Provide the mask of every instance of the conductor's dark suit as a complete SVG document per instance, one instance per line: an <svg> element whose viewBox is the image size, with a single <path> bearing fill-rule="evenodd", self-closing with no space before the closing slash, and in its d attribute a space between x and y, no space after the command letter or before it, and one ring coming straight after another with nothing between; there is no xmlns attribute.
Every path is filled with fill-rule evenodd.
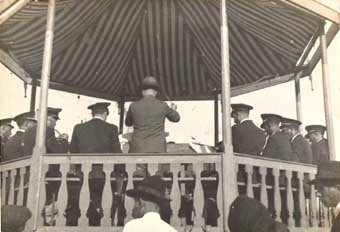
<svg viewBox="0 0 340 232"><path fill-rule="evenodd" d="M336 232L340 231L340 213L338 213L338 214L335 218L333 222L333 224L331 228L331 232Z"/></svg>
<svg viewBox="0 0 340 232"><path fill-rule="evenodd" d="M127 126L133 126L134 130L131 143L129 153L142 152L166 152L166 144L164 128L165 118L173 122L178 122L180 119L180 115L174 110L169 107L166 103L159 100L154 97L150 96L146 96L140 100L131 104L127 114L125 122Z"/></svg>
<svg viewBox="0 0 340 232"><path fill-rule="evenodd" d="M263 150L263 156L266 157L277 159L292 161L297 161L297 158L292 152L289 136L280 131L268 137L266 145Z"/></svg>
<svg viewBox="0 0 340 232"><path fill-rule="evenodd" d="M318 164L321 162L325 161L329 161L330 159L329 152L328 143L326 139L322 139L317 143L312 143L312 145L313 161L314 164Z"/></svg>
<svg viewBox="0 0 340 232"><path fill-rule="evenodd" d="M291 143L293 155L297 157L299 162L306 163L312 163L312 152L311 147L307 140L301 135L297 135L296 137L292 139Z"/></svg>
<svg viewBox="0 0 340 232"><path fill-rule="evenodd" d="M246 120L238 124L236 124L232 126L232 138L233 148L234 152L242 153L244 154L259 155L261 152L263 148L265 141L266 135L265 137L265 132L259 128L250 120Z"/></svg>
<svg viewBox="0 0 340 232"><path fill-rule="evenodd" d="M16 159L21 157L24 156L24 131L17 131L15 135L10 138L9 139L6 144L5 146L4 155L3 157L4 161Z"/></svg>
<svg viewBox="0 0 340 232"><path fill-rule="evenodd" d="M76 125L73 131L70 149L70 153L121 153L120 143L118 137L118 130L116 126L108 123L101 119L97 118L94 118L85 123ZM94 164L89 175L90 203L87 213L89 220L89 226L100 226L100 221L103 216L102 203L102 194L105 182L105 175L102 169L102 164ZM79 195L74 202L70 202L67 208L77 207L69 212L76 212L79 208L79 199L80 189L71 189L71 187L68 192L70 198L74 194ZM69 221L75 221L72 215L66 215L66 218L73 218ZM77 188L81 188L81 186L77 186Z"/></svg>

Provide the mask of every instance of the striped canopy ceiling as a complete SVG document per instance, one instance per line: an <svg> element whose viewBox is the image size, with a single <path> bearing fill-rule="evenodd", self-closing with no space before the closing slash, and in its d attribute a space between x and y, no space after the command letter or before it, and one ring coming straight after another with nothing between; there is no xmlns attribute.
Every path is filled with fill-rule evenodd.
<svg viewBox="0 0 340 232"><path fill-rule="evenodd" d="M220 88L221 82L220 0L65 0L57 2L54 43L51 76L51 81L62 89L83 92L97 93L117 99L123 95L131 99L139 97L140 93L139 89L141 81L145 76L152 75L159 79L163 93L173 99L211 99L213 90ZM318 18L263 0L228 0L231 86L235 87L261 81L265 77L273 77L294 72L296 64L321 22ZM0 48L20 64L22 68L28 72L32 78L40 78L46 22L47 6L45 2L32 2L0 26Z"/></svg>

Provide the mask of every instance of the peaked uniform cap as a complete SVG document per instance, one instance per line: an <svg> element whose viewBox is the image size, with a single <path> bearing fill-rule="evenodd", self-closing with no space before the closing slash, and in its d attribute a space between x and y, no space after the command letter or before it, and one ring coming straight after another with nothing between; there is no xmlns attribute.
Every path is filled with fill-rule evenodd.
<svg viewBox="0 0 340 232"><path fill-rule="evenodd" d="M315 133L313 132L318 132L322 134L323 135L327 128L325 126L321 125L308 125L310 126L306 126L305 129L307 130L307 134L304 136L307 138L309 138L310 134Z"/></svg>
<svg viewBox="0 0 340 232"><path fill-rule="evenodd" d="M148 89L155 89L153 90L159 91L160 89L160 87L158 82L155 77L149 76L147 77L145 77L142 82L142 88L143 90Z"/></svg>
<svg viewBox="0 0 340 232"><path fill-rule="evenodd" d="M159 175L153 175L155 176L146 177L143 181L138 184L137 188L128 190L126 191L127 196L135 198L138 197L146 197L152 201L158 203L162 201L165 201L170 200L166 198L165 191L165 183L161 178Z"/></svg>
<svg viewBox="0 0 340 232"><path fill-rule="evenodd" d="M1 229L4 231L15 231L19 228L25 225L26 221L31 218L32 215L29 209L23 206L11 205L4 205L2 206L1 207Z"/></svg>
<svg viewBox="0 0 340 232"><path fill-rule="evenodd" d="M335 181L339 181L340 184L340 162L338 161L327 161L319 164L317 168L317 174L315 179L310 182L312 184L318 183L318 182Z"/></svg>
<svg viewBox="0 0 340 232"><path fill-rule="evenodd" d="M11 118L4 118L6 119L1 119L0 122L1 127L2 125L6 125L11 127L14 128L12 124L11 123L13 119Z"/></svg>
<svg viewBox="0 0 340 232"><path fill-rule="evenodd" d="M249 105L241 103L236 103L238 104L231 104L232 111L231 114L232 114L239 111L246 111L248 112L253 109L253 107Z"/></svg>
<svg viewBox="0 0 340 232"><path fill-rule="evenodd" d="M104 112L106 111L108 115L109 113L109 112L108 108L111 103L105 102L100 102L93 104L89 106L88 105L88 109L92 110L92 112Z"/></svg>
<svg viewBox="0 0 340 232"><path fill-rule="evenodd" d="M51 116L57 120L61 119L59 118L59 114L62 110L63 109L59 108L48 107L47 110L47 115L50 116Z"/></svg>
<svg viewBox="0 0 340 232"><path fill-rule="evenodd" d="M282 117L281 120L281 124L280 128L282 129L282 128L291 126L295 127L299 127L302 124L301 121L293 119L287 118Z"/></svg>
<svg viewBox="0 0 340 232"><path fill-rule="evenodd" d="M35 113L34 111L30 111L28 112L22 113L18 115L15 117L14 118L14 122L15 120L17 124L20 125L25 121L28 120L37 122L37 121L34 117Z"/></svg>
<svg viewBox="0 0 340 232"><path fill-rule="evenodd" d="M273 121L279 124L281 122L282 116L275 114L268 113L264 114L261 114L261 119L262 117L263 122L260 127L263 128L264 128L264 125L269 122L272 121Z"/></svg>

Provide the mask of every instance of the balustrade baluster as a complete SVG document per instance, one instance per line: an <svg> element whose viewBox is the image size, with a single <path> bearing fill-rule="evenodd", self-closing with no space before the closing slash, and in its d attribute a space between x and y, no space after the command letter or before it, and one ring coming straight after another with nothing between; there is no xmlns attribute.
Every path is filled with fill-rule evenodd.
<svg viewBox="0 0 340 232"><path fill-rule="evenodd" d="M61 181L58 198L58 203L59 215L58 219L56 223L57 226L65 226L66 224L66 219L63 215L65 208L66 210L68 197L66 181L67 181L67 174L69 167L69 165L67 164L60 164L61 180Z"/></svg>
<svg viewBox="0 0 340 232"><path fill-rule="evenodd" d="M111 164L104 164L103 166L103 170L105 174L105 183L103 191L102 200L102 205L104 214L101 225L104 226L111 226L111 214L112 196L111 183L110 179L111 173L113 170L113 165Z"/></svg>
<svg viewBox="0 0 340 232"><path fill-rule="evenodd" d="M293 216L294 208L293 192L292 189L292 172L287 170L286 173L287 180L286 193L287 204L288 216L288 226L293 227L295 225Z"/></svg>
<svg viewBox="0 0 340 232"><path fill-rule="evenodd" d="M266 182L267 168L265 167L261 167L260 166L259 171L261 175L261 184L260 186L261 190L260 195L261 203L267 208L268 208L268 204L267 187Z"/></svg>
<svg viewBox="0 0 340 232"><path fill-rule="evenodd" d="M180 202L181 196L179 186L178 178L178 174L181 168L181 165L176 163L175 164L171 164L170 168L172 173L173 173L173 183L170 196L172 200L170 204L171 204L171 208L173 213L171 220L171 225L174 226L180 226L180 220L178 217L178 212L180 208Z"/></svg>
<svg viewBox="0 0 340 232"><path fill-rule="evenodd" d="M197 163L193 164L193 171L195 172L196 178L196 182L194 192L194 208L196 212L196 215L194 219L194 225L195 227L199 227L204 225L204 220L202 217L203 208L204 204L204 196L202 187L201 182L201 173L203 170L203 164L201 163Z"/></svg>
<svg viewBox="0 0 340 232"><path fill-rule="evenodd" d="M15 180L17 172L17 170L16 169L12 169L10 172L9 179L10 183L9 181L9 192L8 203L9 205L13 205L14 203L14 196Z"/></svg>
<svg viewBox="0 0 340 232"><path fill-rule="evenodd" d="M301 218L300 219L300 226L302 227L306 227L308 224L306 215L305 210L306 212L306 202L305 197L303 184L304 178L304 174L303 172L299 172L297 173L298 177L298 181L299 185L298 187L299 195L299 206Z"/></svg>
<svg viewBox="0 0 340 232"><path fill-rule="evenodd" d="M317 226L317 216L316 218L317 212L316 207L318 202L317 201L315 187L314 185L311 185L311 197L310 202L311 214L311 222L313 227L316 226ZM309 176L311 180L315 179L315 174L310 174Z"/></svg>
<svg viewBox="0 0 340 232"><path fill-rule="evenodd" d="M275 168L273 168L274 184L274 209L276 217L275 216L276 220L280 221L281 203L280 191L279 186L279 180L280 170Z"/></svg>
<svg viewBox="0 0 340 232"><path fill-rule="evenodd" d="M223 211L223 207L222 192L222 167L221 162L219 162L215 164L216 170L218 173L219 179L217 191L217 205L220 215L218 219L218 227L220 227L223 223L223 214L222 216Z"/></svg>
<svg viewBox="0 0 340 232"><path fill-rule="evenodd" d="M24 180L26 172L26 167L21 167L20 170L20 179L18 192L17 201L17 205L23 205L24 203Z"/></svg>
<svg viewBox="0 0 340 232"><path fill-rule="evenodd" d="M79 220L79 225L82 226L88 226L88 218L86 217L86 213L89 206L90 201L89 186L89 182L88 184L89 178L89 173L91 169L91 164L87 163L84 163L83 165L82 163L83 181L83 185L81 189L79 203L81 204L79 204L81 212L81 216Z"/></svg>
<svg viewBox="0 0 340 232"><path fill-rule="evenodd" d="M42 164L41 175L41 180L37 180L37 181L41 181L40 186L39 201L38 218L38 225L43 225L44 220L43 216L40 216L43 211L45 206L46 196L46 184L45 175L48 169L48 165L46 164ZM33 190L31 191L37 191L35 190L31 189ZM29 202L29 199L28 200Z"/></svg>
<svg viewBox="0 0 340 232"><path fill-rule="evenodd" d="M135 170L136 166L135 164L129 164L131 163L127 164L126 165L126 172L128 173L128 177L127 190L132 189L133 189L133 174ZM126 221L126 222L132 219L132 212L134 204L134 199L130 197L126 196L125 199L125 206L127 214Z"/></svg>
<svg viewBox="0 0 340 232"><path fill-rule="evenodd" d="M247 190L247 196L253 198L254 198L253 185L252 179L253 171L253 166L251 165L246 165L247 179L247 187L246 192Z"/></svg>
<svg viewBox="0 0 340 232"><path fill-rule="evenodd" d="M148 170L150 174L151 175L155 175L158 169L158 164L156 163L149 163L148 166Z"/></svg>
<svg viewBox="0 0 340 232"><path fill-rule="evenodd" d="M7 203L7 195L6 197L8 190L9 192L8 186L9 188L8 184L9 171L4 171L2 174L2 205L6 205Z"/></svg>

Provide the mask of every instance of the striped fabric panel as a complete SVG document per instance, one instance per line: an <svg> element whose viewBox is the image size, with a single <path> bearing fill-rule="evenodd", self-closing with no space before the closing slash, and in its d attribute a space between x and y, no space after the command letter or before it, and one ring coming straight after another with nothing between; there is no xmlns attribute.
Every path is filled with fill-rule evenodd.
<svg viewBox="0 0 340 232"><path fill-rule="evenodd" d="M211 97L211 91L216 88L220 88L221 79L220 0L65 0L57 2L55 30L51 80L54 82L81 89L117 96L124 94L131 98L138 98L140 94L140 83L145 76L152 75L159 79L164 96L176 99L201 96ZM268 2L253 0L228 0L231 87L235 87L258 81L265 76L272 77L289 73L294 71L296 63L315 30L321 22L314 17ZM16 60L32 77L40 78L46 22L47 6L45 2L32 2L0 26L0 47Z"/></svg>

